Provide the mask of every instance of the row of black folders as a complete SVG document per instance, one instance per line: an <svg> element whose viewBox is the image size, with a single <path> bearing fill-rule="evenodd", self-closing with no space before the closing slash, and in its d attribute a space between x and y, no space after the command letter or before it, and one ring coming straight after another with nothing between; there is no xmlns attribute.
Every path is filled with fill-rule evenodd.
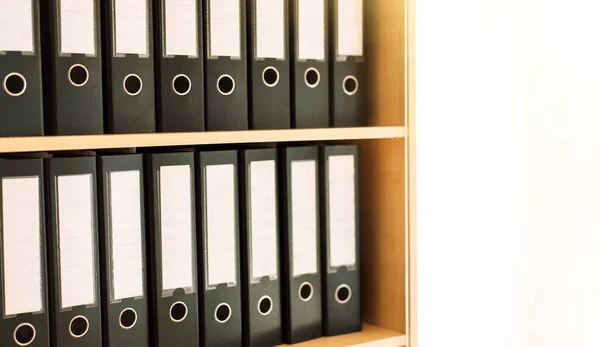
<svg viewBox="0 0 600 347"><path fill-rule="evenodd" d="M366 79L363 38L363 0L269 0L265 1L245 0L3 0L0 6L0 72L0 136L70 135L79 134L173 132L183 131L337 127L366 125Z"/></svg>
<svg viewBox="0 0 600 347"><path fill-rule="evenodd" d="M107 347L272 346L361 330L357 185L357 147L352 144L320 147L299 147L220 151L192 152L13 159L0 159L0 238L0 262L3 278L0 282L0 346Z"/></svg>

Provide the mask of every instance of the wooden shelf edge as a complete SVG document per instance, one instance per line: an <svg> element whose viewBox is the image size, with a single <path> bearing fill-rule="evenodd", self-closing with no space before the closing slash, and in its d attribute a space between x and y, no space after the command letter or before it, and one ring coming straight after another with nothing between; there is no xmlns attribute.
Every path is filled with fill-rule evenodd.
<svg viewBox="0 0 600 347"><path fill-rule="evenodd" d="M228 131L181 133L120 134L60 136L18 137L0 138L0 153L23 152L36 152L103 149L141 147L187 146L198 145L260 143L265 142L291 142L337 140L388 139L404 138L406 132L405 127L399 126L384 127L327 128L317 129L300 129Z"/></svg>
<svg viewBox="0 0 600 347"><path fill-rule="evenodd" d="M280 347L290 346L299 347L315 347L319 346L324 347L351 347L402 347L406 346L406 336L391 330L378 327L367 323L363 323L363 330L360 332L330 337L325 337L305 342L292 345L281 345Z"/></svg>

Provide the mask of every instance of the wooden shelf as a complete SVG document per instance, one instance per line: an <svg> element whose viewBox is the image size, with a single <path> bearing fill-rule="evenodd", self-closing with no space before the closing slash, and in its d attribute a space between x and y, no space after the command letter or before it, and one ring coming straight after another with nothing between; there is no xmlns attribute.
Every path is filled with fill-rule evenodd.
<svg viewBox="0 0 600 347"><path fill-rule="evenodd" d="M309 141L402 138L405 136L405 128L401 126L384 127L329 128L317 129L254 130L248 131L229 131L178 133L126 134L112 135L45 136L35 137L16 137L0 138L0 153L19 152L35 152L106 149L114 148L147 147L182 146L220 144L234 144L272 142L290 142Z"/></svg>
<svg viewBox="0 0 600 347"><path fill-rule="evenodd" d="M399 333L372 325L364 323L363 326L363 331L356 333L349 334L331 337L325 337L293 345L295 347L340 347L344 346L365 347L369 346L378 347L402 347L406 345L406 341L405 336ZM280 345L283 346L292 346L290 345Z"/></svg>

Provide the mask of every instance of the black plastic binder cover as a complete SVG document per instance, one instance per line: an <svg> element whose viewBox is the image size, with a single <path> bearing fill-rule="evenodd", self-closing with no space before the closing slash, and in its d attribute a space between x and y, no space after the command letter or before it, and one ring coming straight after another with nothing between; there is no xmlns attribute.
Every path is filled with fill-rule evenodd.
<svg viewBox="0 0 600 347"><path fill-rule="evenodd" d="M94 0L94 35L96 51L96 56L77 54L60 55L60 0L45 0L43 4L43 29L44 64L45 76L44 80L46 112L46 133L57 135L102 134L104 130L102 66L100 16L100 0ZM88 71L88 81L82 86L76 86L69 81L69 73L71 68L77 64L83 65Z"/></svg>
<svg viewBox="0 0 600 347"><path fill-rule="evenodd" d="M250 107L250 121L252 129L270 129L291 128L291 89L290 87L291 79L289 47L288 41L289 37L289 21L288 0L282 0L284 4L284 49L286 59L282 60L269 58L261 59L256 59L256 48L257 34L255 29L257 25L256 20L256 0L247 0L248 17L247 17L250 47L249 51L250 67L250 91L249 95ZM273 68L278 72L277 83L273 86L267 85L263 78L264 71L269 68Z"/></svg>
<svg viewBox="0 0 600 347"><path fill-rule="evenodd" d="M179 56L165 57L164 53L166 48L164 29L165 25L165 11L162 5L164 0L154 0L155 24L154 28L156 40L156 68L157 130L164 132L188 132L205 130L204 77L203 67L202 14L202 0L196 0L197 18L198 57ZM189 92L184 95L179 95L174 92L173 79L180 74L185 74L190 80L191 84Z"/></svg>
<svg viewBox="0 0 600 347"><path fill-rule="evenodd" d="M136 170L140 172L140 197L142 237L142 268L146 271L146 255L144 242L146 238L144 212L144 182L143 158L141 154L135 155L109 155L99 157L98 161L99 183L98 188L99 202L99 213L101 260L101 275L103 323L103 339L105 346L114 347L149 347L148 312L148 296L146 292L142 298L128 298L112 303L110 294L111 288L111 257L110 250L111 236L109 232L110 218L110 199L109 174L112 172ZM126 309L133 309L136 314L136 322L131 328L125 329L120 326L120 314Z"/></svg>
<svg viewBox="0 0 600 347"><path fill-rule="evenodd" d="M10 51L0 54L0 90L0 136L39 136L44 134L44 120L42 86L42 72L40 34L40 0L32 0L33 41L34 54ZM21 74L26 80L26 90L21 96L11 96L4 89L4 80L11 73Z"/></svg>
<svg viewBox="0 0 600 347"><path fill-rule="evenodd" d="M46 193L48 228L48 250L50 262L49 273L51 318L50 322L52 341L51 346L60 347L102 347L100 287L97 278L95 291L96 295L96 306L81 306L73 307L66 311L61 311L59 305L61 296L59 279L60 267L58 249L58 200L57 179L58 175L69 175L92 174L92 201L96 202L96 175L96 159L93 155L86 157L73 157L51 158L45 160ZM89 321L88 330L84 336L77 338L73 337L68 329L72 319L80 315L84 316ZM94 244L98 245L97 207L95 203L92 215L94 238ZM98 263L98 251L96 250L94 259L95 271L99 274Z"/></svg>
<svg viewBox="0 0 600 347"><path fill-rule="evenodd" d="M294 76L293 83L294 97L293 116L294 128L324 128L329 126L329 81L325 76L329 76L328 65L326 62L296 62L294 65ZM321 80L318 86L311 88L306 85L304 79L305 71L309 68L314 68L318 70L321 75Z"/></svg>
<svg viewBox="0 0 600 347"><path fill-rule="evenodd" d="M361 313L360 278L360 244L359 231L358 163L358 149L356 145L341 145L337 146L325 146L321 148L321 186L325 188L321 195L322 226L324 231L321 235L322 250L321 265L323 277L323 332L325 336L331 336L361 331L362 327ZM355 248L356 266L352 270L345 266L337 268L335 272L329 271L329 228L330 214L328 205L329 183L329 169L328 160L331 155L354 155L354 166L355 178L354 185L355 227ZM347 302L341 303L336 300L336 294L337 288L342 285L349 286L351 295Z"/></svg>
<svg viewBox="0 0 600 347"><path fill-rule="evenodd" d="M49 346L50 340L48 302L47 281L46 271L47 267L46 248L45 223L44 217L43 166L42 159L34 159L6 160L0 159L0 179L11 177L22 177L39 176L40 184L38 192L40 197L40 210L39 219L41 234L40 245L42 246L41 251L41 269L43 294L43 312L34 314L21 314L11 317L2 318L0 321L0 346L18 346L14 343L13 336L15 330L21 323L29 323L35 328L36 334L34 340L29 346L32 347L44 347ZM0 281L0 294L3 298L4 296L4 281ZM4 300L0 300L0 312L5 313ZM0 278L4 278L4 268L0 266ZM5 219L2 215L2 208L0 208L0 222ZM3 238L3 230L0 229L0 238ZM0 196L2 196L2 187L0 184Z"/></svg>
<svg viewBox="0 0 600 347"><path fill-rule="evenodd" d="M209 4L210 0L204 0L204 19L205 64L206 126L207 130L244 130L248 129L248 95L246 37L245 0L240 0L240 33L241 37L240 41L241 47L240 51L241 57L237 58L226 57L210 58L208 46L209 44ZM218 89L218 83L219 77L226 74L229 75L235 80L235 87L233 91L230 95L223 95Z"/></svg>
<svg viewBox="0 0 600 347"><path fill-rule="evenodd" d="M237 61L222 56L217 60L206 60L206 112L207 130L244 130L248 129L248 109L246 65L246 61ZM216 83L219 77L224 74L231 74L235 80L235 91L230 95L224 96L217 90Z"/></svg>
<svg viewBox="0 0 600 347"><path fill-rule="evenodd" d="M260 283L251 283L252 278L251 269L252 256L251 225L251 217L250 212L252 208L250 192L251 186L251 177L250 164L254 161L274 160L277 164L277 149L258 149L242 151L240 162L242 166L240 180L240 201L245 202L241 209L241 252L243 304L244 320L243 318L244 343L248 346L265 347L276 346L282 344L281 317L281 291L280 284L281 272L277 273L277 279L272 280L267 276L261 278ZM272 301L272 309L268 315L261 314L258 310L260 299L265 295L270 297ZM278 261L280 253L278 249L277 256ZM276 201L275 206L279 208Z"/></svg>
<svg viewBox="0 0 600 347"><path fill-rule="evenodd" d="M296 343L322 337L322 320L321 279L320 273L303 275L298 277L293 277L292 270L293 255L291 250L292 244L292 221L291 217L292 207L290 202L292 190L291 181L291 165L293 160L314 160L318 171L318 160L319 156L318 147L290 147L281 149L280 169L281 167L280 198L282 210L286 212L281 215L282 235L280 243L282 271L283 335L285 343ZM313 287L313 297L307 302L303 302L299 296L300 285L309 281ZM317 241L317 262L320 268L320 246ZM317 208L317 240L319 242L319 212ZM316 195L318 198L318 181L316 187ZM314 177L319 178L317 172Z"/></svg>
<svg viewBox="0 0 600 347"><path fill-rule="evenodd" d="M236 215L238 210L237 157L237 151L216 151L212 152L196 152L197 179L200 183L197 188L197 200L202 202L201 206L197 206L197 215L202 217L201 228L198 229L200 234L198 246L203 256L199 257L198 267L201 298L200 302L202 314L202 332L203 340L201 345L207 347L218 346L227 347L242 346L242 315L241 290L239 258L239 250L236 254L237 277L235 286L229 287L225 284L220 284L214 289L207 290L206 285L207 279L205 255L208 249L208 241L205 236L207 232L207 207L206 202L207 194L205 181L206 177L205 171L207 165L233 164L235 168L234 175L234 199ZM215 317L216 308L222 303L227 303L231 309L231 317L224 323L218 322ZM235 223L235 243L239 246L239 222L237 217Z"/></svg>
<svg viewBox="0 0 600 347"><path fill-rule="evenodd" d="M331 113L331 122L333 127L342 127L363 126L367 125L366 93L367 89L365 72L366 66L364 62L358 62L355 57L348 57L346 62L334 62L333 65L331 96L332 96ZM359 87L355 94L351 95L346 94L343 87L346 76L353 76L359 81Z"/></svg>
<svg viewBox="0 0 600 347"><path fill-rule="evenodd" d="M338 59L337 47L338 34L337 9L338 3L342 0L329 0L330 4L329 15L330 30L331 36L329 49L331 53L331 74L332 78L331 83L331 127L340 127L367 126L367 81L365 56L364 54L366 50L363 42L363 56L359 57L355 56L347 56L343 61ZM354 86L352 78L356 79L356 89L343 88L347 80L350 83L349 88Z"/></svg>
<svg viewBox="0 0 600 347"><path fill-rule="evenodd" d="M190 152L176 152L172 153L150 154L145 156L146 176L146 191L148 192L146 209L147 213L147 230L148 266L150 313L151 322L150 327L151 345L155 347L197 347L199 343L198 329L199 325L198 316L198 284L196 284L194 293L186 294L183 289L176 289L172 296L162 298L162 257L160 224L159 177L158 173L161 166L182 165L189 165L191 170L192 222L192 228L196 225L194 201L194 154ZM182 301L187 307L187 315L183 321L176 323L170 318L170 311L172 304ZM192 231L192 245L196 245L196 235ZM194 260L196 256L195 246L194 251Z"/></svg>
<svg viewBox="0 0 600 347"><path fill-rule="evenodd" d="M114 13L114 0L105 0L102 13L104 67L104 87L106 123L105 127L108 133L142 133L155 132L156 128L155 113L155 92L154 69L152 0L147 0L148 16L148 57L141 58L136 54L128 54L124 56L115 56L116 41L114 35L115 22ZM138 75L142 81L142 89L138 95L132 96L126 93L124 87L124 78L132 73Z"/></svg>
<svg viewBox="0 0 600 347"><path fill-rule="evenodd" d="M293 103L292 110L293 128L321 128L329 126L329 69L327 43L328 34L327 17L325 14L325 25L324 29L325 37L325 61L319 61L314 60L298 61L298 18L297 9L299 0L291 0L290 13L290 26L291 30L290 39L294 44L290 44L291 50L290 58L293 62L292 75L293 73L292 83ZM316 69L320 76L320 80L316 86L310 87L305 81L305 74L309 68ZM327 9L327 0L323 0L325 9Z"/></svg>

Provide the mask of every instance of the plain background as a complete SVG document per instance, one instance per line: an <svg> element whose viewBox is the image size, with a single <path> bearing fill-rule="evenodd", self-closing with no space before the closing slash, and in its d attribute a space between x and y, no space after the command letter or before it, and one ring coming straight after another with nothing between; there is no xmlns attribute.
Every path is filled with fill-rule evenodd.
<svg viewBox="0 0 600 347"><path fill-rule="evenodd" d="M417 229L418 341L420 347L506 347L600 347L600 5L599 1L505 0L416 0L417 84Z"/></svg>

